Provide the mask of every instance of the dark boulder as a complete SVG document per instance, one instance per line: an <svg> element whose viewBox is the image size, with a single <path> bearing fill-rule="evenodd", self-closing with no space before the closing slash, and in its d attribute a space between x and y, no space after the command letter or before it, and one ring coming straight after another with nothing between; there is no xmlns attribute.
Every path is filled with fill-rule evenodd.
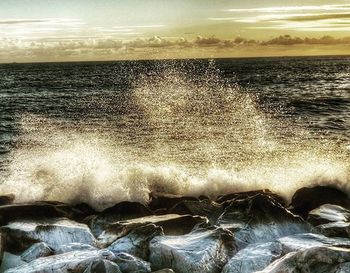
<svg viewBox="0 0 350 273"><path fill-rule="evenodd" d="M149 224L147 225L141 226L134 229L128 234L123 237L118 239L114 242L107 248L115 254L124 252L145 260L148 260L149 256L149 242L156 236L160 236L164 234L162 228L157 226L153 224Z"/></svg>
<svg viewBox="0 0 350 273"><path fill-rule="evenodd" d="M207 223L208 219L198 216L170 214L165 215L155 215L121 221L108 225L104 232L98 237L99 242L101 246L105 247L109 245L117 239L122 237L128 234L132 230L139 227L143 226L147 224L153 224L159 226L163 229L164 234L169 235L181 235L189 233L197 224Z"/></svg>
<svg viewBox="0 0 350 273"><path fill-rule="evenodd" d="M63 245L76 242L79 243L83 243L91 245L95 245L95 239L90 230L86 225L64 218L56 218L58 219L34 220L28 221L30 220L12 222L5 226L1 227L1 230L5 237L6 241L6 251L15 253L19 251L22 251L28 248L33 244L37 242L44 242L55 251L58 248Z"/></svg>
<svg viewBox="0 0 350 273"><path fill-rule="evenodd" d="M11 194L7 194L9 195L4 195L0 196L0 206L4 205L8 205L12 203L13 203L13 202L15 199L15 195Z"/></svg>
<svg viewBox="0 0 350 273"><path fill-rule="evenodd" d="M215 224L217 220L221 214L223 209L222 206L215 202L205 199L203 200L192 201L190 200L184 200L180 202L170 209L169 210L170 213L178 214L182 215L186 214L193 215L197 215L202 216L208 218L208 219L211 224Z"/></svg>
<svg viewBox="0 0 350 273"><path fill-rule="evenodd" d="M119 266L115 263L108 260L98 260L91 262L87 268L85 269L84 273L122 273L119 268Z"/></svg>
<svg viewBox="0 0 350 273"><path fill-rule="evenodd" d="M297 190L294 194L290 205L290 209L295 213L302 216L302 217L306 218L309 212L314 209L319 207L324 204L332 204L341 206L345 208L350 208L350 200L347 194L336 188L328 186L318 186L310 188L306 187Z"/></svg>
<svg viewBox="0 0 350 273"><path fill-rule="evenodd" d="M350 262L350 248L332 247L321 246L317 247L313 247L299 251L291 252L279 259L274 262L259 273L293 273L298 272L319 273L323 272L326 273L335 272L342 264ZM341 271L344 272L349 272L347 271Z"/></svg>
<svg viewBox="0 0 350 273"><path fill-rule="evenodd" d="M350 211L340 206L336 205L329 204L325 204L323 205L310 211L306 220L310 223L315 226L332 222L348 222L350 219Z"/></svg>
<svg viewBox="0 0 350 273"><path fill-rule="evenodd" d="M229 261L224 267L222 273L249 273L256 272L265 268L275 260L281 257L283 254L282 244L278 242L268 242L270 243L253 244L241 250L229 260Z"/></svg>
<svg viewBox="0 0 350 273"><path fill-rule="evenodd" d="M18 267L12 268L6 271L8 273L45 273L62 272L66 272L83 273L93 261L106 260L114 261L116 258L113 253L107 250L96 250L94 251L74 251L58 255L55 255L41 258L20 266Z"/></svg>
<svg viewBox="0 0 350 273"><path fill-rule="evenodd" d="M116 263L117 263L122 273L150 273L151 271L150 263L138 258L126 253L119 253L114 256L116 257L114 261Z"/></svg>
<svg viewBox="0 0 350 273"><path fill-rule="evenodd" d="M109 224L120 221L125 220L147 216L153 215L153 212L145 206L139 203L135 202L129 202L125 201L117 204L114 206L106 209L100 213L96 216L90 218L88 223L94 235L98 237Z"/></svg>
<svg viewBox="0 0 350 273"><path fill-rule="evenodd" d="M183 201L199 201L199 199L194 197L190 197L177 195L161 193L152 192L150 195L150 201L148 205L148 207L154 211L164 211L165 213L169 213L169 209L170 209L179 203Z"/></svg>
<svg viewBox="0 0 350 273"><path fill-rule="evenodd" d="M317 232L329 237L338 237L349 238L350 236L350 222L333 222L329 223L316 226L314 229Z"/></svg>
<svg viewBox="0 0 350 273"><path fill-rule="evenodd" d="M243 200L254 196L258 194L269 196L273 199L280 203L280 204L285 205L285 201L282 197L271 191L267 189L263 190L260 190L244 192L231 193L224 195L218 196L216 200L217 203L222 204L228 202L228 203L235 200Z"/></svg>
<svg viewBox="0 0 350 273"><path fill-rule="evenodd" d="M241 249L252 243L258 243L269 242L281 237L293 234L308 232L310 230L310 226L301 218L293 214L284 207L279 201L279 200L269 194L257 193L257 194L244 198L235 199L227 206L217 222L217 225L230 230L234 233L237 246Z"/></svg>
<svg viewBox="0 0 350 273"><path fill-rule="evenodd" d="M20 220L31 219L29 220L35 219L48 218L63 217L67 217L67 212L54 204L47 202L34 202L36 203L31 203L13 204L0 206L0 225L5 225L11 221Z"/></svg>
<svg viewBox="0 0 350 273"><path fill-rule="evenodd" d="M43 257L49 256L53 254L53 253L52 249L45 243L41 242L33 245L21 254L21 259L26 262L28 263L38 258Z"/></svg>

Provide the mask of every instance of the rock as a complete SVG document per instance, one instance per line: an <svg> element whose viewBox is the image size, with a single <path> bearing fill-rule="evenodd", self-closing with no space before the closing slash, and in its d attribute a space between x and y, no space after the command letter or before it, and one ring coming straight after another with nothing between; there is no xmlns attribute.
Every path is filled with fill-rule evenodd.
<svg viewBox="0 0 350 273"><path fill-rule="evenodd" d="M85 273L122 273L119 268L119 266L115 263L108 260L98 260L90 263L88 267L84 272Z"/></svg>
<svg viewBox="0 0 350 273"><path fill-rule="evenodd" d="M111 243L127 234L132 230L138 227L143 226L147 224L154 224L161 227L166 235L180 235L189 233L194 227L196 225L200 223L206 223L208 219L198 216L184 215L170 214L165 215L157 215L149 216L127 220L114 223L109 225L106 229L98 238L100 245L105 247L110 245Z"/></svg>
<svg viewBox="0 0 350 273"><path fill-rule="evenodd" d="M180 202L170 209L169 208L169 213L184 215L184 214L204 216L204 217L208 218L209 222L213 225L214 225L221 214L223 209L222 206L215 202L208 200L205 199L203 200L196 201L184 200Z"/></svg>
<svg viewBox="0 0 350 273"><path fill-rule="evenodd" d="M11 253L7 252L4 252L3 259L1 263L0 272L4 272L8 269L20 266L24 264L26 264L21 258L19 255L15 255Z"/></svg>
<svg viewBox="0 0 350 273"><path fill-rule="evenodd" d="M350 211L340 206L336 205L329 204L325 204L323 205L310 211L308 215L307 221L311 223L315 226L322 224L326 224L332 222L346 222L350 220Z"/></svg>
<svg viewBox="0 0 350 273"><path fill-rule="evenodd" d="M149 256L149 242L156 236L164 235L162 228L157 226L153 224L149 224L147 225L141 226L134 229L127 235L117 240L107 248L115 254L125 252L144 260L148 260Z"/></svg>
<svg viewBox="0 0 350 273"><path fill-rule="evenodd" d="M335 188L328 186L318 186L310 188L305 187L300 189L296 191L292 198L290 206L292 211L300 215L305 218L306 218L309 212L314 209L319 207L324 204L332 204L341 206L346 208L350 208L350 201L347 194Z"/></svg>
<svg viewBox="0 0 350 273"><path fill-rule="evenodd" d="M158 270L164 268L171 268L178 273L216 273L221 272L222 267L226 264L229 259L235 252L234 242L232 233L226 230L218 228L219 229L197 229L189 234L181 236L163 236L155 237L150 243L150 259L151 265L154 270Z"/></svg>
<svg viewBox="0 0 350 273"><path fill-rule="evenodd" d="M5 238L3 234L1 232L0 234L0 265L2 262L3 257L5 250Z"/></svg>
<svg viewBox="0 0 350 273"><path fill-rule="evenodd" d="M142 217L146 216L153 215L153 212L145 206L139 203L133 202L122 202L114 206L106 209L96 216L91 218L89 225L94 235L97 237L106 229L106 227L112 223L119 221Z"/></svg>
<svg viewBox="0 0 350 273"><path fill-rule="evenodd" d="M49 218L62 217L66 217L67 213L59 208L56 207L56 205L46 202L36 202L34 203L28 203L16 204L4 205L0 206L0 225L5 225L12 221L19 220Z"/></svg>
<svg viewBox="0 0 350 273"><path fill-rule="evenodd" d="M181 202L186 201L199 201L199 199L194 197L190 197L177 195L163 193L159 193L153 192L150 195L150 201L148 205L151 210L155 211L159 210L163 210L166 212L164 213L169 213L169 209L170 209Z"/></svg>
<svg viewBox="0 0 350 273"><path fill-rule="evenodd" d="M4 195L0 196L0 206L4 205L8 205L12 203L15 199L15 195L11 194L7 194L9 195Z"/></svg>
<svg viewBox="0 0 350 273"><path fill-rule="evenodd" d="M306 233L302 234L297 234L280 238L276 240L282 244L284 254L285 253L302 250L313 247L329 246L330 247L334 246L335 247L350 247L350 240L343 238L329 238L325 236L320 234L310 233Z"/></svg>
<svg viewBox="0 0 350 273"><path fill-rule="evenodd" d="M134 272L141 273L146 273L151 272L151 268L149 263L131 255L126 253L120 253L116 255L115 263L116 262L117 263L122 273L136 273Z"/></svg>
<svg viewBox="0 0 350 273"><path fill-rule="evenodd" d="M331 237L340 237L349 238L350 236L350 223L348 222L332 222L334 223L330 223L321 225L315 227L314 230L326 236Z"/></svg>
<svg viewBox="0 0 350 273"><path fill-rule="evenodd" d="M55 254L61 254L73 251L82 251L91 250L95 250L99 249L95 247L94 246L82 243L69 243L71 244L62 245L57 248L55 252Z"/></svg>
<svg viewBox="0 0 350 273"><path fill-rule="evenodd" d="M337 247L328 247L323 246L319 247L314 247L306 249L296 252L292 252L277 260L263 270L258 272L263 273L293 273L297 272L320 273L322 272L327 273L334 272L334 269L338 267L339 265L350 261L350 249Z"/></svg>
<svg viewBox="0 0 350 273"><path fill-rule="evenodd" d="M95 245L95 239L89 229L85 224L81 224L74 221L63 218L57 218L55 219L50 219L34 221L30 221L12 222L5 226L1 227L2 232L5 234L6 240L6 245L9 251L22 251L26 249L36 242L44 242L55 251L62 245L64 245L75 242Z"/></svg>
<svg viewBox="0 0 350 273"><path fill-rule="evenodd" d="M260 193L248 197L232 201L225 209L223 213L217 221L217 225L223 228L226 228L234 232L236 243L239 249L241 249L252 243L260 243L273 241L277 238L293 234L309 232L310 227L305 221L299 217L294 215L280 204L274 197Z"/></svg>
<svg viewBox="0 0 350 273"><path fill-rule="evenodd" d="M77 204L73 206L72 205L72 210L74 213L74 218L77 218L74 220L81 221L85 218L91 215L93 215L97 213L91 206L85 203L79 203L81 204Z"/></svg>
<svg viewBox="0 0 350 273"><path fill-rule="evenodd" d="M342 263L334 267L331 273L346 273L350 272L350 262L345 262L347 263Z"/></svg>
<svg viewBox="0 0 350 273"><path fill-rule="evenodd" d="M232 257L229 261L224 267L222 273L248 273L255 272L261 270L265 268L271 263L282 256L282 244L278 242L268 242L270 243L256 244L251 245L239 251L236 255Z"/></svg>
<svg viewBox="0 0 350 273"><path fill-rule="evenodd" d="M175 273L174 270L173 270L169 268L165 268L160 270L154 271L151 273Z"/></svg>
<svg viewBox="0 0 350 273"><path fill-rule="evenodd" d="M323 205L310 211L307 218L307 221L311 223L315 226L332 222L345 222L349 221L350 217L350 211L340 206L329 204L325 204Z"/></svg>
<svg viewBox="0 0 350 273"><path fill-rule="evenodd" d="M45 273L62 272L66 272L83 273L84 271L92 262L100 260L115 260L114 254L107 250L97 250L93 251L75 251L62 254L58 255L50 256L37 259L27 264L14 268L7 270L6 273Z"/></svg>
<svg viewBox="0 0 350 273"><path fill-rule="evenodd" d="M217 203L222 204L228 202L230 202L236 200L242 200L246 199L250 197L256 196L258 194L268 196L280 203L280 204L285 205L285 200L280 196L274 193L267 189L263 190L261 190L244 192L232 193L224 195L219 196L216 200Z"/></svg>
<svg viewBox="0 0 350 273"><path fill-rule="evenodd" d="M52 249L45 243L41 242L33 245L21 254L21 259L26 262L28 263L36 259L41 257L45 257L53 254L53 253Z"/></svg>

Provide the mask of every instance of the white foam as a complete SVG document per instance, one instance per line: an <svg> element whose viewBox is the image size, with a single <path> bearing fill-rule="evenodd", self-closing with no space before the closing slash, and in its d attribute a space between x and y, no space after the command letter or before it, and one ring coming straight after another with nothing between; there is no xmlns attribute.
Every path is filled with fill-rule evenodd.
<svg viewBox="0 0 350 273"><path fill-rule="evenodd" d="M155 191L196 196L205 194L212 197L230 192L243 191L268 188L279 193L288 198L299 188L304 186L332 184L350 193L348 182L350 181L349 154L335 144L328 141L313 141L306 131L295 127L290 121L273 119L260 111L253 99L236 86L228 86L222 82L214 70L210 66L201 78L196 78L171 67L166 69L161 69L152 77L144 77L135 82L131 104L139 110L125 118L127 126L114 129L114 125L97 128L93 133L85 128L82 122L78 132L65 127L65 121L29 115L24 116L21 123L23 132L16 148L11 152L6 172L2 174L1 194L14 193L18 202L38 200L54 200L73 203L86 202L98 209L102 209L124 200L130 200L146 203L150 192Z"/></svg>

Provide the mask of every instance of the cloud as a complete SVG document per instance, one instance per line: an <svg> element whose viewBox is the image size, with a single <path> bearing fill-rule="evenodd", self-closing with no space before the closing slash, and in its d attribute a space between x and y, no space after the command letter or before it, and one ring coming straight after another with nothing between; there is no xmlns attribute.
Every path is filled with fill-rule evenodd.
<svg viewBox="0 0 350 273"><path fill-rule="evenodd" d="M226 16L228 12L236 16L228 16L209 18L207 19L214 21L221 21L242 23L247 24L246 29L271 29L282 30L286 29L298 31L346 31L350 30L350 4L337 4L332 5L304 6L286 6L243 9L230 9L224 10Z"/></svg>
<svg viewBox="0 0 350 273"><path fill-rule="evenodd" d="M217 38L214 37L214 36L207 38L200 36L198 36L195 41L195 45L196 44L199 46L210 46L217 45L221 43L221 40Z"/></svg>
<svg viewBox="0 0 350 273"><path fill-rule="evenodd" d="M320 14L312 14L300 15L302 14L287 16L281 19L281 20L292 21L296 21L300 22L305 21L316 21L323 20L342 19L350 19L350 13L324 13Z"/></svg>
<svg viewBox="0 0 350 273"><path fill-rule="evenodd" d="M350 10L350 4L335 4L333 5L304 6L280 6L270 7L258 8L236 9L227 9L223 11L230 12L239 12L260 13L284 13L292 11L294 12L297 11L337 11Z"/></svg>
<svg viewBox="0 0 350 273"><path fill-rule="evenodd" d="M45 19L14 19L10 20L0 20L0 25L12 25L21 24L34 23L38 23L47 22L47 20Z"/></svg>
<svg viewBox="0 0 350 273"><path fill-rule="evenodd" d="M199 36L191 41L181 37L165 37L155 36L148 38L138 38L129 40L85 38L77 39L62 38L37 40L26 40L6 38L0 40L0 61L10 61L25 60L29 61L38 60L54 61L61 60L82 60L115 59L152 58L178 56L184 56L188 57L195 56L200 52L201 56L227 56L224 54L239 54L236 52L244 51L253 53L256 52L268 53L270 48L287 48L291 49L297 46L316 49L325 46L329 46L336 47L341 45L347 47L350 45L350 37L340 38L335 38L331 36L325 36L318 38L304 38L287 35L283 35L274 38L262 41L242 37L238 37L231 39L223 39L212 36L208 37Z"/></svg>
<svg viewBox="0 0 350 273"><path fill-rule="evenodd" d="M293 37L289 35L284 35L259 43L262 45L302 45L300 44L309 45L350 45L350 37L339 38L335 38L331 36L324 36L320 38L307 38Z"/></svg>

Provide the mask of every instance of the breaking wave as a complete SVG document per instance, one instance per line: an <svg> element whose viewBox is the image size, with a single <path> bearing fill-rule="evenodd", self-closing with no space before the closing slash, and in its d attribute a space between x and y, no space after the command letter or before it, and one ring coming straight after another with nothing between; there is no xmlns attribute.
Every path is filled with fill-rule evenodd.
<svg viewBox="0 0 350 273"><path fill-rule="evenodd" d="M350 179L349 154L345 144L331 141L324 137L312 135L288 119L281 120L261 110L254 98L238 86L221 79L219 71L212 64L201 71L189 71L174 65L165 65L134 80L132 88L122 96L117 93L108 107L109 118L100 120L92 126L90 122L82 122L76 127L68 126L65 120L40 116L26 115L22 117L21 126L22 132L16 145L9 157L9 162L0 187L1 193L14 193L18 202L38 200L53 200L73 203L86 202L100 210L125 199L147 203L150 192L154 191L195 196L202 195L213 197L224 193L268 188L279 193L287 199L300 187L314 185L334 185L348 192ZM89 107L99 107L102 112L106 110L103 97L86 103Z"/></svg>

